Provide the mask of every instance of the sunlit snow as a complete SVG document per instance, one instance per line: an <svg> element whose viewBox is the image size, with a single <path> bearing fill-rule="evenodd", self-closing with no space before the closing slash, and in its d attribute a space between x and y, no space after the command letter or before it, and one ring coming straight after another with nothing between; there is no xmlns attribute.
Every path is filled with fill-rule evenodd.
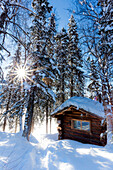
<svg viewBox="0 0 113 170"><path fill-rule="evenodd" d="M87 111L98 115L99 116L103 117L103 119L105 115L104 110L104 106L103 108L102 103L100 103L97 101L95 101L91 99L84 97L79 97L76 96L72 97L66 101L53 112L52 111L52 115L58 112L59 112L64 109L68 107L73 106L77 108L78 111L80 109L78 108L86 110Z"/></svg>
<svg viewBox="0 0 113 170"><path fill-rule="evenodd" d="M97 146L88 144L84 144L71 140L62 140L58 141L57 138L57 134L39 135L37 134L36 138L33 136L30 137L30 142L26 142L28 141L18 133L17 134L11 133L0 132L0 170L11 170L9 169L16 170L69 170L112 170L113 168L113 144L109 145L105 147Z"/></svg>

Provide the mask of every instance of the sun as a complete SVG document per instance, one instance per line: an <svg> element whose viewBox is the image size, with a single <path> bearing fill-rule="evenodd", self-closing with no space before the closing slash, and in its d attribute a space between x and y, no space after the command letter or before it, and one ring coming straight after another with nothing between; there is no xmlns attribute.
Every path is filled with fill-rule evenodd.
<svg viewBox="0 0 113 170"><path fill-rule="evenodd" d="M22 79L26 79L25 78L27 74L26 75L26 70L24 68L20 67L21 68L18 68L16 72L17 72L17 74L18 78Z"/></svg>
<svg viewBox="0 0 113 170"><path fill-rule="evenodd" d="M20 84L22 89L24 88L24 84L28 83L28 84L32 82L34 85L35 83L32 77L33 77L35 71L37 71L37 68L33 69L30 63L29 65L27 62L27 59L26 62L22 64L23 63L17 64L19 63L15 63L15 64L12 68L10 76L11 76L11 80L10 81L14 83Z"/></svg>
<svg viewBox="0 0 113 170"><path fill-rule="evenodd" d="M29 65L29 68L26 63L22 65L16 64L12 71L11 76L12 76L12 80L10 80L14 82L15 80L17 83L21 83L21 86L23 86L23 83L26 82L33 82L34 83L33 79L32 81L33 72L37 70L35 69L31 69Z"/></svg>
<svg viewBox="0 0 113 170"><path fill-rule="evenodd" d="M18 80L16 81L21 81L23 84L23 81L26 81L26 79L29 75L29 73L27 69L23 66L21 65L16 65L18 66L14 68L15 71L14 72L15 77L13 78Z"/></svg>

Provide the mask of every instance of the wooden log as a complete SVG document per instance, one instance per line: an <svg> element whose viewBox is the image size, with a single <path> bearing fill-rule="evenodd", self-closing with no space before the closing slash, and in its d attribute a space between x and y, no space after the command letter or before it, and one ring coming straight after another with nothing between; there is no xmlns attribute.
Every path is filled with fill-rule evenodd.
<svg viewBox="0 0 113 170"><path fill-rule="evenodd" d="M88 143L97 145L101 145L102 147L102 143L98 140L85 138L80 136L78 137L74 136L70 134L65 134L64 132L64 139L70 139L78 141L84 143Z"/></svg>
<svg viewBox="0 0 113 170"><path fill-rule="evenodd" d="M84 136L88 138L98 138L100 141L100 135L98 134L85 133L83 132L80 133L80 131L71 131L71 133L68 129L64 129L64 133L71 134L75 136L75 135L80 136Z"/></svg>

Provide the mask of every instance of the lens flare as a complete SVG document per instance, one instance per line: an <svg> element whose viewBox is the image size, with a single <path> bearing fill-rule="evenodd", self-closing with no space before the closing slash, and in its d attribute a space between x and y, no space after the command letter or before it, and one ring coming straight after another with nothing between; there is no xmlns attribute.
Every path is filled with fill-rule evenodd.
<svg viewBox="0 0 113 170"><path fill-rule="evenodd" d="M18 83L21 83L21 87L23 88L23 83L26 82L33 82L34 83L33 79L32 81L33 72L37 70L35 69L30 69L30 66L27 66L27 64L21 65L22 64L18 65L20 64L15 64L15 66L12 71L11 76L12 76L12 80L10 81L13 81L14 83L14 81Z"/></svg>
<svg viewBox="0 0 113 170"><path fill-rule="evenodd" d="M25 69L21 67L22 68L18 68L17 73L18 78L22 79L26 79L25 78L27 74L26 70Z"/></svg>

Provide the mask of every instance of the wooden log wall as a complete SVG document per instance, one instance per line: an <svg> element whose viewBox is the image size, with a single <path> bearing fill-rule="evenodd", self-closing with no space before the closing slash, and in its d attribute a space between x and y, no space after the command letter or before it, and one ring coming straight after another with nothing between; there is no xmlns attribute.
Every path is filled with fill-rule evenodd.
<svg viewBox="0 0 113 170"><path fill-rule="evenodd" d="M88 143L98 145L104 146L106 143L107 142L103 140L102 142L100 139L100 135L102 132L101 121L102 120L98 118L91 115L87 113L85 113L78 111L69 111L67 112L66 112L64 116L62 118L62 139L70 139L79 141L83 143ZM90 125L91 131L80 130L76 129L72 129L71 126L71 120L73 119L86 120L90 121Z"/></svg>

